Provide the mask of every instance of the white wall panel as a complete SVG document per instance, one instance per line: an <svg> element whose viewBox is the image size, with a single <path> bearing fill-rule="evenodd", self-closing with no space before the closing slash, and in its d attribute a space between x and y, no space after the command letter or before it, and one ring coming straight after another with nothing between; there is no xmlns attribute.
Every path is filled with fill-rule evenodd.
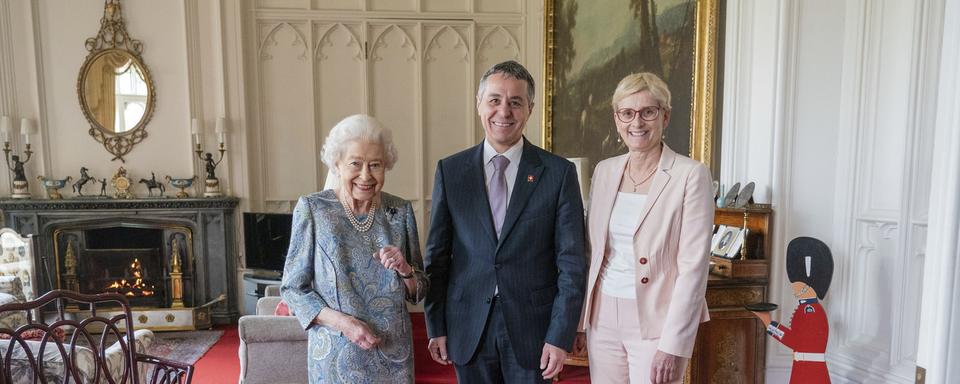
<svg viewBox="0 0 960 384"><path fill-rule="evenodd" d="M256 8L265 8L282 9L286 8L293 9L298 9L296 8L305 9L310 6L310 0L256 0Z"/></svg>
<svg viewBox="0 0 960 384"><path fill-rule="evenodd" d="M312 0L312 9L329 10L363 10L365 0Z"/></svg>
<svg viewBox="0 0 960 384"><path fill-rule="evenodd" d="M477 78L495 64L507 60L512 60L521 61L522 59L518 42L519 28L514 25L489 25L484 24L478 25L477 32Z"/></svg>
<svg viewBox="0 0 960 384"><path fill-rule="evenodd" d="M367 0L367 10L372 11L402 11L413 12L417 11L417 0Z"/></svg>
<svg viewBox="0 0 960 384"><path fill-rule="evenodd" d="M909 124L910 102L913 95L908 91L912 78L904 75L910 72L913 36L903 31L910 31L915 20L903 15L912 15L915 4L908 2L885 1L875 3L867 7L868 16L865 35L875 38L868 41L865 68L868 77L865 83L865 106L868 110L882 112L865 115L867 126L874 128L866 130L868 137L864 149L866 164L870 165L868 184L871 190L887 192L872 195L867 202L866 209L878 215L896 215L902 199L901 189L905 155L904 145L910 130L904 129Z"/></svg>
<svg viewBox="0 0 960 384"><path fill-rule="evenodd" d="M327 169L319 158L323 142L333 126L347 116L363 112L365 107L365 66L363 42L363 26L359 23L320 23L315 25L316 44L314 57L315 85L316 99L314 109L317 116L317 125L314 130L318 142L316 156L311 159L304 156L304 161L311 160L316 161L320 184L313 187L320 190L325 177Z"/></svg>
<svg viewBox="0 0 960 384"><path fill-rule="evenodd" d="M424 154L423 170L425 191L432 191L436 164L441 159L475 144L470 128L476 117L475 104L469 96L474 92L472 64L473 45L468 43L473 32L469 25L426 25L423 30L428 39L424 60L424 83L423 98L424 122L423 126ZM452 93L462 97L449 97Z"/></svg>
<svg viewBox="0 0 960 384"><path fill-rule="evenodd" d="M918 180L930 180L929 151L918 144L929 140L931 125L923 123L924 105L932 101L924 90L936 81L922 69L932 52L925 50L928 24L921 21L928 9L924 2L874 1L855 1L846 3L846 43L850 46L845 53L842 121L851 123L841 135L837 193L840 202L853 201L853 208L838 204L837 233L850 233L852 238L841 238L837 245L844 283L839 285L840 305L832 307L836 323L842 330L832 342L837 362L832 370L846 382L862 374L869 381L912 382L915 365L921 274L924 256L926 197L915 187Z"/></svg>
<svg viewBox="0 0 960 384"><path fill-rule="evenodd" d="M470 12L470 0L421 0L421 11L428 12L460 12L458 13Z"/></svg>
<svg viewBox="0 0 960 384"><path fill-rule="evenodd" d="M895 297L892 283L900 272L893 269L896 264L897 250L897 227L895 223L865 221L857 224L856 234L858 247L849 263L858 267L847 269L850 273L839 278L846 278L853 282L851 289L843 294L857 299L850 302L852 306L848 311L834 315L846 320L838 324L843 324L842 332L836 333L841 343L853 344L872 352L889 353L893 310L890 305L886 305L891 297Z"/></svg>
<svg viewBox="0 0 960 384"><path fill-rule="evenodd" d="M383 122L395 132L394 141L401 156L409 160L399 162L388 175L388 182L384 189L389 192L407 199L416 199L419 192L420 167L416 161L409 161L421 152L420 138L421 126L419 110L419 80L419 24L413 23L381 24L371 22L368 33L370 40L370 84L374 85L370 90L370 113Z"/></svg>
<svg viewBox="0 0 960 384"><path fill-rule="evenodd" d="M316 155L318 151L315 146L313 109L309 107L312 101L312 88L303 84L310 84L311 74L311 51L305 32L309 30L307 24L276 23L260 25L262 37L259 50L260 88L260 140L263 153L270 155L263 158L263 177L267 200L295 200L305 191L313 190L317 184Z"/></svg>
<svg viewBox="0 0 960 384"><path fill-rule="evenodd" d="M482 13L510 13L519 14L523 9L523 5L521 0L473 0L475 5L475 11Z"/></svg>

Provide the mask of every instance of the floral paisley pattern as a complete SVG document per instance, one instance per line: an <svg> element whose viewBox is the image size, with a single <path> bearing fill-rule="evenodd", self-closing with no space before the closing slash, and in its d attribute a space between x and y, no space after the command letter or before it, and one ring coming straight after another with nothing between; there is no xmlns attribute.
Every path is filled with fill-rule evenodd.
<svg viewBox="0 0 960 384"><path fill-rule="evenodd" d="M382 192L380 208L375 214L373 228L361 234L352 227L334 192L327 190L300 198L294 212L291 243L286 262L281 294L305 329L309 331L309 371L311 383L413 383L413 355L410 318L404 301L417 302L425 295L426 279L423 273L417 228L411 203ZM376 349L364 350L354 344L337 330L311 323L325 306L350 315L364 322L382 341ZM417 294L412 297L407 295L402 279L393 271L385 269L374 254L387 244L398 247L416 271Z"/></svg>

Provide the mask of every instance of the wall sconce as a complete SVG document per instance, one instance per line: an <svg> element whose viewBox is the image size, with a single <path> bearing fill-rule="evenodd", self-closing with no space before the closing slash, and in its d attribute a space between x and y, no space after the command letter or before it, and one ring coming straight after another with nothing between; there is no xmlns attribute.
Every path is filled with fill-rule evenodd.
<svg viewBox="0 0 960 384"><path fill-rule="evenodd" d="M219 197L223 195L220 189L220 184L215 172L216 168L223 159L226 151L225 145L226 131L227 131L225 118L219 116L216 121L215 131L218 137L218 144L219 158L214 160L212 152L203 153L202 142L202 127L199 119L193 117L191 125L191 131L194 137L195 145L195 152L200 160L204 162L206 172L204 197Z"/></svg>
<svg viewBox="0 0 960 384"><path fill-rule="evenodd" d="M29 199L31 196L29 190L29 183L26 178L24 166L30 159L32 155L30 140L30 136L36 132L36 126L32 120L28 118L22 118L20 130L24 138L25 150L23 159L18 155L9 155L12 150L9 140L12 131L13 121L9 116L2 116L0 119L0 133L4 142L3 147L6 163L13 176L11 190L13 199Z"/></svg>

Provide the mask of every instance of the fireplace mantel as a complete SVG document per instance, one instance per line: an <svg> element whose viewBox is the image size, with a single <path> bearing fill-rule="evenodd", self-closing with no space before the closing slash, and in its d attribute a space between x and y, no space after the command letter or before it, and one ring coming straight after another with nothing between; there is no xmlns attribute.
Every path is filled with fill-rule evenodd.
<svg viewBox="0 0 960 384"><path fill-rule="evenodd" d="M215 323L227 323L235 321L239 314L236 301L236 263L234 210L239 202L239 198L191 198L185 199L165 198L121 200L115 199L14 200L0 200L0 209L3 213L4 226L10 227L23 235L31 234L35 236L37 253L35 257L38 291L42 294L58 284L56 260L58 246L54 233L65 228L76 228L85 226L98 227L113 224L119 226L153 224L161 224L187 228L192 232L193 261L196 274L193 283L194 305L199 305L225 294L227 302L214 306L211 314Z"/></svg>

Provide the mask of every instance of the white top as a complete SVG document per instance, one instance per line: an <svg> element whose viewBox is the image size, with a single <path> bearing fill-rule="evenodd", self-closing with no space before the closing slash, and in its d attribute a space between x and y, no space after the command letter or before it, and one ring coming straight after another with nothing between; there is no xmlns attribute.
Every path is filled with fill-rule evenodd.
<svg viewBox="0 0 960 384"><path fill-rule="evenodd" d="M605 265L601 268L600 275L601 290L605 295L627 299L636 299L636 262L634 252L634 237L640 214L647 201L647 194L641 194L618 192L612 211L609 223Z"/></svg>
<svg viewBox="0 0 960 384"><path fill-rule="evenodd" d="M489 192L489 184L495 170L494 164L491 161L493 157L499 154L507 158L509 163L504 171L507 188L507 202L508 206L511 197L513 188L518 171L518 165L522 155L523 139L519 139L517 143L512 146L502 153L498 153L487 140L484 140L483 153L483 159L486 186Z"/></svg>

